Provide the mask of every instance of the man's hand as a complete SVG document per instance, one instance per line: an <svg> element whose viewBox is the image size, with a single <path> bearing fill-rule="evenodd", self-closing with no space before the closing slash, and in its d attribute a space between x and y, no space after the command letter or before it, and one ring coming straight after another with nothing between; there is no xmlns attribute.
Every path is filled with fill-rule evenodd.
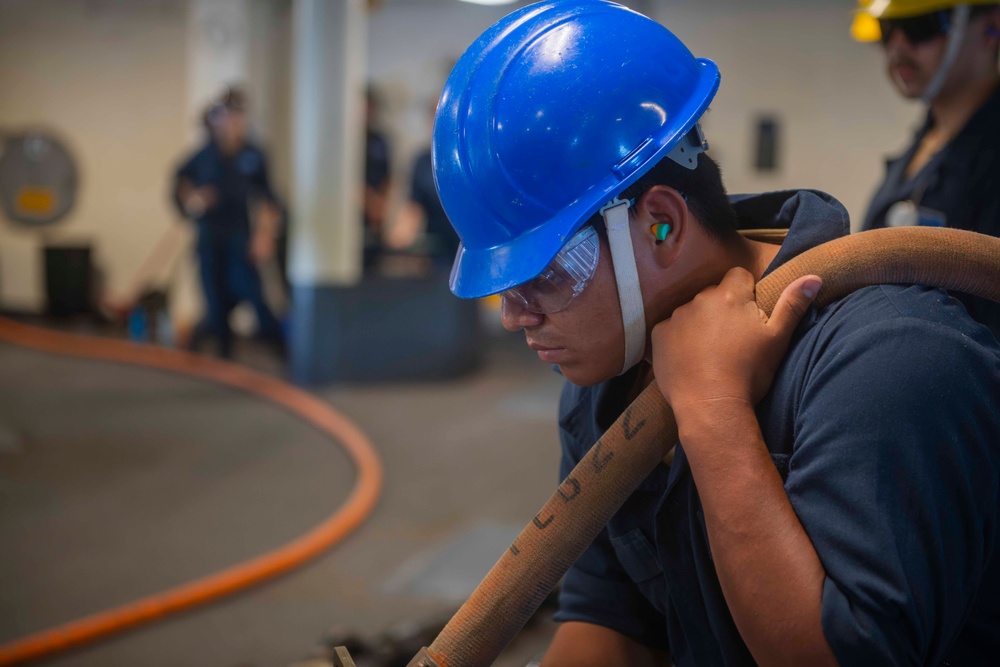
<svg viewBox="0 0 1000 667"><path fill-rule="evenodd" d="M822 595L826 573L818 555L793 508L763 438L754 408L768 391L790 343L794 330L822 285L817 275L797 279L784 290L770 318L758 308L754 298L754 278L748 271L736 267L715 287L705 290L652 331L653 363L657 383L677 418L678 431L699 494L713 560L722 591L742 638L759 665L835 666L837 662L822 629Z"/></svg>
<svg viewBox="0 0 1000 667"><path fill-rule="evenodd" d="M190 217L195 218L199 217L206 211L215 206L218 199L218 194L216 189L211 186L203 186L199 187L193 187L181 193L181 200L185 213Z"/></svg>
<svg viewBox="0 0 1000 667"><path fill-rule="evenodd" d="M766 394L783 359L796 326L809 307L822 285L821 279L813 275L797 279L784 290L770 318L755 303L754 278L750 272L738 267L729 271L719 285L704 290L689 303L675 310L670 318L654 327L652 334L653 366L658 386L675 413L687 406L706 406L717 401L739 401L755 406Z"/></svg>

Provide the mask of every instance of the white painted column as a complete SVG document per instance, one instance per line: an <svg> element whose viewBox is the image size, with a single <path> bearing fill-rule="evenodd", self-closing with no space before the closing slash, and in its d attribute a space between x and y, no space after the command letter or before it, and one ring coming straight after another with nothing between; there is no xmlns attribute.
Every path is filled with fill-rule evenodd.
<svg viewBox="0 0 1000 667"><path fill-rule="evenodd" d="M364 133L363 107L367 48L367 10L364 0L294 0L292 21L291 182L291 200L294 223L291 230L290 279L297 288L352 285L360 281L362 238L361 215Z"/></svg>

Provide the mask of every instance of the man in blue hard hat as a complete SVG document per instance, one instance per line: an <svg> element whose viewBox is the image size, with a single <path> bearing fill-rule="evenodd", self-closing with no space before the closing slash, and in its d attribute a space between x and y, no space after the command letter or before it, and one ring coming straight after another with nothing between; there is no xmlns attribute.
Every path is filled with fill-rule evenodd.
<svg viewBox="0 0 1000 667"><path fill-rule="evenodd" d="M729 197L698 125L720 83L716 65L695 58L666 27L606 0L554 1L529 4L488 29L458 61L439 102L433 148L436 183L445 209L462 242L451 273L451 288L460 298L502 294L502 322L565 376L559 420L564 478L642 389L655 381L675 413L681 438L672 462L658 467L630 497L564 579L556 619L561 623L542 666L751 665L991 664L1000 653L1000 553L996 545L1000 499L1000 348L990 334L943 292L916 286L879 286L862 289L819 310L810 305L822 281L814 275L798 279L786 289L769 319L754 303L754 282L805 250L849 233L847 213L832 197L812 190ZM787 228L784 243L772 246L752 230Z"/></svg>
<svg viewBox="0 0 1000 667"><path fill-rule="evenodd" d="M1000 73L997 60L1000 53L1000 3L996 0L865 0L856 15L852 33L861 42L881 42L889 77L897 91L905 98L926 104L927 116L903 154L888 161L885 178L872 199L862 229L914 225L948 226L1000 237ZM958 295L974 318L990 327L1000 337L1000 304L980 298Z"/></svg>

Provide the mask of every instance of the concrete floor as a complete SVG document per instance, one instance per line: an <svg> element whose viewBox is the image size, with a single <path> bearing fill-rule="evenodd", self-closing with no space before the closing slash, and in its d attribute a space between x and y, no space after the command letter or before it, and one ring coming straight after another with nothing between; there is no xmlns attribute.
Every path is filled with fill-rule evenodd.
<svg viewBox="0 0 1000 667"><path fill-rule="evenodd" d="M335 444L276 407L214 385L153 370L51 356L0 344L0 563L0 643L196 578L280 545L310 528L338 506L354 481L349 461ZM449 563L444 545L479 535L499 535L524 525L556 487L558 454L555 414L561 380L517 340L509 338L495 345L481 374L449 383L338 387L320 393L366 432L380 451L385 467L385 490L378 509L357 533L306 567L240 595L44 662L54 667L143 666L284 667L310 654L326 631L335 627L369 636L450 611L457 603L420 583L421 573L454 571L458 580L485 572L501 551L483 562ZM544 621L512 646L497 665L522 666L546 645L553 625Z"/></svg>

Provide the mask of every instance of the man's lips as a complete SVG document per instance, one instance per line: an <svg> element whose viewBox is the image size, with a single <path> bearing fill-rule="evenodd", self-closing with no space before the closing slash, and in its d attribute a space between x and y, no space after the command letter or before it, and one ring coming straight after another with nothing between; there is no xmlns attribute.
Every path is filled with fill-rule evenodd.
<svg viewBox="0 0 1000 667"><path fill-rule="evenodd" d="M537 342L529 340L527 343L530 349L537 352L538 356L544 361L552 363L556 363L564 354L566 349L562 347L558 347L547 345L543 345Z"/></svg>
<svg viewBox="0 0 1000 667"><path fill-rule="evenodd" d="M917 69L913 64L904 62L897 62L892 65L892 68L898 77L905 81L910 81L916 76Z"/></svg>

